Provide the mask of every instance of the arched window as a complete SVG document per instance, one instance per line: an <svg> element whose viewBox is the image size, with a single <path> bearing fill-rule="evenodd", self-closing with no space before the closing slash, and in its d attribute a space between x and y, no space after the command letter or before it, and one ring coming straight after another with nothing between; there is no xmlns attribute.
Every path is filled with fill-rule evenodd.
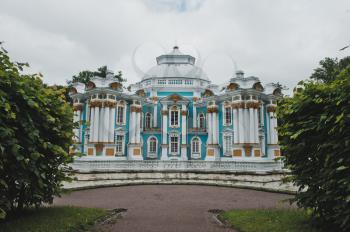
<svg viewBox="0 0 350 232"><path fill-rule="evenodd" d="M205 117L203 113L202 112L199 116L199 127L200 129L204 129L205 127Z"/></svg>
<svg viewBox="0 0 350 232"><path fill-rule="evenodd" d="M200 141L198 137L196 137L192 139L191 148L192 154L200 154Z"/></svg>
<svg viewBox="0 0 350 232"><path fill-rule="evenodd" d="M179 126L179 111L177 107L175 106L173 106L170 111L170 125L174 127L175 126Z"/></svg>
<svg viewBox="0 0 350 232"><path fill-rule="evenodd" d="M150 129L151 127L151 114L150 113L146 113L145 118L145 129Z"/></svg>
<svg viewBox="0 0 350 232"><path fill-rule="evenodd" d="M151 154L156 154L157 152L157 139L155 137L151 137L149 138L148 149L148 153Z"/></svg>

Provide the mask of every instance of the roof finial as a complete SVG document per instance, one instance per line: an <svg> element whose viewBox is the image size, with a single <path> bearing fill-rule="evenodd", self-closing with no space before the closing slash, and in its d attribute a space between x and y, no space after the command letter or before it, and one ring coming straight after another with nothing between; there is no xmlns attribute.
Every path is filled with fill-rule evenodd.
<svg viewBox="0 0 350 232"><path fill-rule="evenodd" d="M174 50L179 49L178 45L177 44L177 38L175 41L175 44L173 48Z"/></svg>

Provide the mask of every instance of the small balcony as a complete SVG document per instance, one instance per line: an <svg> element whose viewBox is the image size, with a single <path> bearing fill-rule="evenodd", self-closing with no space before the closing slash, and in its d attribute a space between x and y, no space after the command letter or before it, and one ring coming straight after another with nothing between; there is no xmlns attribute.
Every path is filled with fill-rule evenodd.
<svg viewBox="0 0 350 232"><path fill-rule="evenodd" d="M195 134L206 134L207 132L206 128L188 128L188 133Z"/></svg>
<svg viewBox="0 0 350 232"><path fill-rule="evenodd" d="M149 128L143 128L143 132L146 133L151 133L149 134L156 133L161 133L161 128L159 127L153 127Z"/></svg>

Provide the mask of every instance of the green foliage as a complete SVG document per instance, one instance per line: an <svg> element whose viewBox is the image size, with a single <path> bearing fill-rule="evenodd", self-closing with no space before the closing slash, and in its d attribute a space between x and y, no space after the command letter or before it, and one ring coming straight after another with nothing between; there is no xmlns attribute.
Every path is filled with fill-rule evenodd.
<svg viewBox="0 0 350 232"><path fill-rule="evenodd" d="M293 173L293 182L300 186L299 191L294 199L300 207L311 209L314 213L314 217L326 225L332 225L339 230L350 231L350 65L338 71L340 65L333 66L332 64L327 66L323 82L308 81L300 82L300 87L294 96L285 98L280 101L277 114L279 119L279 126L280 143L284 152L286 164ZM313 77L321 73L316 70ZM327 63L333 63L327 59Z"/></svg>
<svg viewBox="0 0 350 232"><path fill-rule="evenodd" d="M280 232L284 231L293 232L309 232L316 231L311 226L311 222L310 217L305 211L288 209L239 209L237 210L233 210L223 213L220 217L229 223L233 228L243 232Z"/></svg>
<svg viewBox="0 0 350 232"><path fill-rule="evenodd" d="M43 203L51 203L54 195L59 194L62 181L70 179L63 171L71 159L67 152L72 143L73 131L73 124L72 120L73 114L72 108L66 101L64 94L65 90L52 87L45 87L39 74L29 75L21 75L23 64L13 63L3 48L0 52L0 207L4 212L15 211L33 205L38 206Z"/></svg>
<svg viewBox="0 0 350 232"><path fill-rule="evenodd" d="M24 211L17 217L4 222L0 224L0 232L49 232L47 231L54 232L81 231L85 231L97 220L107 215L107 211L101 209L64 206L65 207L47 207L36 209L29 209Z"/></svg>
<svg viewBox="0 0 350 232"><path fill-rule="evenodd" d="M323 83L328 83L334 81L341 71L342 70L346 68L350 63L350 56L342 59L338 61L337 57L336 59L328 58L328 57L323 60L320 61L320 65L321 67L316 68L310 78L315 80L325 82Z"/></svg>
<svg viewBox="0 0 350 232"><path fill-rule="evenodd" d="M96 76L104 78L108 77L107 76L108 70L107 66L103 66L99 68L98 67L97 71L92 71L86 70L79 72L79 74L73 76L72 80L67 82L70 86L72 83L79 82L86 84L89 82L92 77ZM114 78L117 78L119 82L125 82L126 80L122 78L122 73L120 70L117 75L114 75Z"/></svg>

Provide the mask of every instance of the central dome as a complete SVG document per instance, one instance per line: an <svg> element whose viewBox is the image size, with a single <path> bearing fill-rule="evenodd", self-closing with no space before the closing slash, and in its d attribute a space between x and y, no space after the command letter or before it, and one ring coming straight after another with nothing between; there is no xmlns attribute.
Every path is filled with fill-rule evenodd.
<svg viewBox="0 0 350 232"><path fill-rule="evenodd" d="M193 56L184 54L180 52L178 47L176 45L170 53L159 56L156 58L157 66L152 67L145 75L142 79L143 80L151 79L156 78L184 78L201 79L206 81L210 81L207 76L200 67L195 66L195 59Z"/></svg>

